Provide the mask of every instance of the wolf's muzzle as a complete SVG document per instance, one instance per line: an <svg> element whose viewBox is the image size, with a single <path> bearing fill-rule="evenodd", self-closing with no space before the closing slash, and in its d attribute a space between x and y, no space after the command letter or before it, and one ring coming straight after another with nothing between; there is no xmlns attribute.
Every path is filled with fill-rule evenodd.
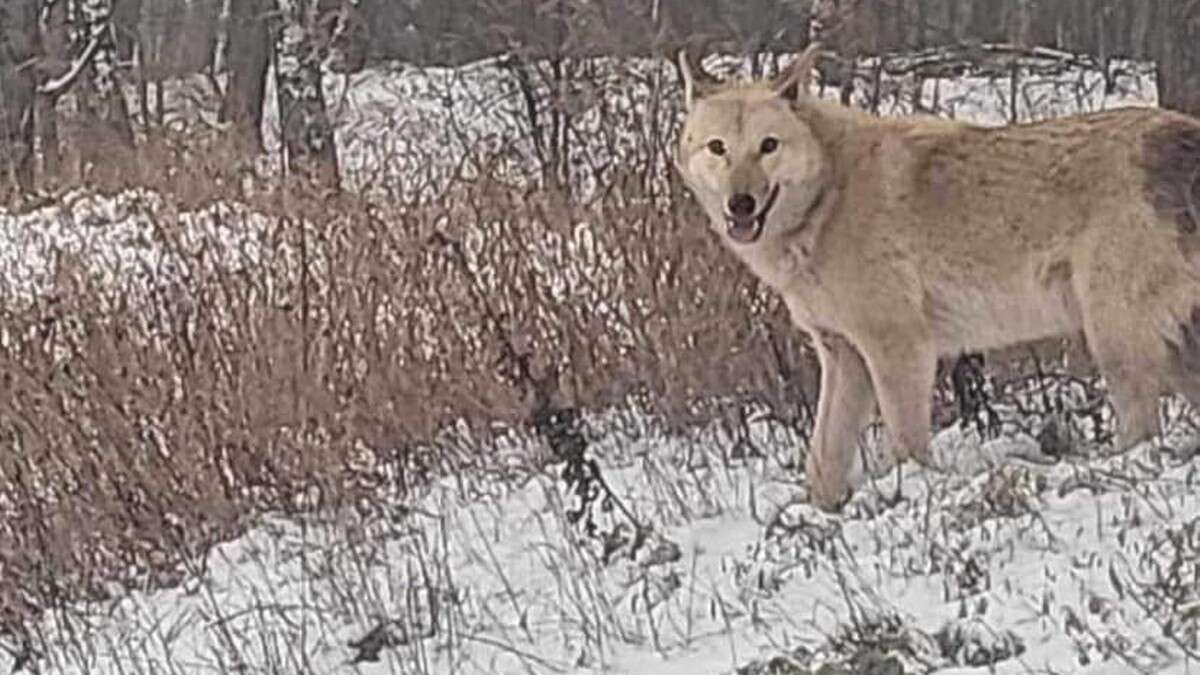
<svg viewBox="0 0 1200 675"><path fill-rule="evenodd" d="M780 190L780 185L776 184L770 192L766 203L762 209L755 215L756 200L750 194L740 193L731 197L727 205L727 233L733 240L743 244L753 243L759 239L765 227L766 220L778 197Z"/></svg>

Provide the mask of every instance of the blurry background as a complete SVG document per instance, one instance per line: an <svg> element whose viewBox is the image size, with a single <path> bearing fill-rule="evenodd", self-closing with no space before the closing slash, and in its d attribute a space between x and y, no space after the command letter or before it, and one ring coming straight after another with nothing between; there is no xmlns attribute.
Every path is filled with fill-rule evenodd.
<svg viewBox="0 0 1200 675"><path fill-rule="evenodd" d="M95 145L131 145L135 127L152 128L164 121L163 83L201 74L213 85L198 94L220 109L220 119L237 127L247 149L261 146L260 124L269 63L281 63L277 77L291 82L280 101L309 110L292 128L291 152L334 162L335 148L304 149L300 138L319 139L322 92L303 89L319 69L348 74L394 60L418 67L457 66L500 55L526 63L600 57L662 57L685 45L708 52L749 55L795 52L816 36L852 64L865 57L941 48L954 51L953 63L943 63L940 75L980 63L992 56L983 45L1004 44L1026 49L1047 48L1089 57L1106 69L1117 59L1153 62L1162 105L1200 112L1200 39L1196 0L462 0L14 0L3 7L0 59L6 161L13 180L30 187L35 160L49 176L62 170L57 101L69 90L78 98L71 121L90 131L75 150L86 158ZM842 69L827 68L831 80L844 81ZM125 97L112 97L117 83L130 88ZM940 74L927 64L923 75Z"/></svg>

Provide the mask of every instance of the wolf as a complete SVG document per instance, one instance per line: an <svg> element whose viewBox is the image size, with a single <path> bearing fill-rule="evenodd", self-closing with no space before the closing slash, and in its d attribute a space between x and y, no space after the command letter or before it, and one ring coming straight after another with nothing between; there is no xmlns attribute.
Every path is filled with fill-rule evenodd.
<svg viewBox="0 0 1200 675"><path fill-rule="evenodd" d="M783 300L795 325L811 337L821 369L815 425L805 465L812 502L828 510L838 510L850 496L859 433L877 409L898 460L930 461L932 387L939 357L1004 348L1051 337L1080 335L1106 383L1117 416L1119 444L1124 448L1159 436L1158 395L1173 390L1200 404L1200 120L1159 108L1122 109L992 129L926 115L887 119L809 95L810 78L820 51L815 44L775 78L722 83L679 53L686 111L675 150L675 167L723 243Z"/></svg>

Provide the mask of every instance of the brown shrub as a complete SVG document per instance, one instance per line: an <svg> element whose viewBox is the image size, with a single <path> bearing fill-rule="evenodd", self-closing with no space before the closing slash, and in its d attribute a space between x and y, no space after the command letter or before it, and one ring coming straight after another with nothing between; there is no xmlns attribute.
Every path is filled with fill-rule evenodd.
<svg viewBox="0 0 1200 675"><path fill-rule="evenodd" d="M82 594L104 594L105 583L170 583L181 561L195 566L213 542L232 536L257 512L360 505L386 489L402 493L432 474L488 463L487 457L441 441L463 424L484 433L498 423L523 427L539 403L595 410L637 402L682 427L712 412L712 405L754 401L797 425L806 421L803 392L816 370L780 306L714 244L688 202L615 189L586 205L563 190L519 188L485 176L400 198L318 194L258 178L248 192L242 168L220 160L220 147L165 137L145 143L134 181L158 190L145 211L167 271L143 280L97 276L89 261L60 254L52 288L27 298L5 288L0 324L0 623L14 630L38 611Z"/></svg>

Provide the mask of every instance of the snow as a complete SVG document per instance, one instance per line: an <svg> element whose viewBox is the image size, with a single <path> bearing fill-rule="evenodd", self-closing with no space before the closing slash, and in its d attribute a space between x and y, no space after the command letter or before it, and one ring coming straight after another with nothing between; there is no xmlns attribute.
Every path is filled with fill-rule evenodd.
<svg viewBox="0 0 1200 675"><path fill-rule="evenodd" d="M270 515L239 540L217 546L177 589L123 593L114 601L50 615L42 629L45 673L190 672L244 668L250 672L471 673L585 672L660 673L728 672L784 653L812 654L813 661L835 658L836 636L896 617L895 637L907 644L910 672L971 673L964 654L1020 646L1021 654L995 663L992 673L1083 672L1186 672L1182 655L1131 593L1165 559L1164 534L1195 525L1200 500L1194 464L1170 461L1148 444L1118 457L1033 465L1011 456L1037 453L1032 439L1016 437L981 443L953 427L934 443L943 452L974 454L975 472L905 471L902 502L884 504L896 481L893 469L859 492L843 515L825 515L804 503L804 489L783 465L799 440L762 422L751 430L764 457L729 463L721 453L732 441L713 428L689 438L665 436L646 423L640 439L605 434L596 422L594 450L604 458L603 474L627 506L656 529L666 554L619 555L602 565L590 540L568 521L556 465L509 482L482 476L449 477L407 504L377 504L359 513L314 514L292 519ZM392 621L393 647L379 652L380 661L351 664L356 651L348 646L382 623ZM947 655L937 644L939 630L976 640ZM1096 490L1071 488L1081 475L1096 479ZM1012 503L987 496L1004 485Z"/></svg>
<svg viewBox="0 0 1200 675"><path fill-rule="evenodd" d="M1116 457L1090 447L1057 462L1040 461L1037 442L1010 426L1000 439L985 440L953 427L934 440L941 470L889 467L872 453L856 496L840 516L810 508L794 459L802 440L792 430L765 422L752 422L749 457L733 456L736 443L718 424L673 436L652 418L621 410L588 418L590 449L618 498L653 535L640 547L619 509L597 512L598 537L590 537L566 516L573 498L558 475L563 466L448 476L402 502L382 498L349 511L265 516L244 535L185 565L177 588L113 589L113 599L50 611L35 629L38 673L314 672L399 673L764 673L787 662L814 671L822 663L850 663L863 645L886 644L909 672L990 672L1195 672L1180 643L1197 652L1198 550L1191 546L1200 509L1195 463L1146 444ZM455 171L469 147L508 151L512 170L529 179L533 149L513 75L495 62L485 62L457 71L387 68L329 80L346 170L356 180L417 181ZM155 196L131 192L108 199L76 194L27 214L0 214L0 264L6 292L24 298L49 291L64 255L116 285L141 277L168 284L177 261L154 225ZM650 91L675 75L657 63L600 64L606 89L576 95L581 129L615 113L634 127L652 110L667 125L678 116L677 101L652 106ZM1031 81L1022 93L1026 115L1055 114L1127 104L1154 104L1148 71L1133 65L1111 93L1087 73ZM990 125L1007 120L1009 96L991 81L969 80L898 84L882 107L884 114L907 114L905 86L920 86L928 107ZM257 216L222 205L188 216L183 241L219 240L244 251L248 265L257 251L243 223ZM533 457L546 454L536 440L511 436L503 447L480 447L480 454ZM584 135L572 153L611 160L612 140ZM612 96L621 73L637 75L638 93ZM370 646L352 643L383 635L374 662ZM0 649L0 670L13 667L9 649ZM710 68L744 66L717 58ZM1180 434L1171 447L1195 445ZM898 482L904 498L891 502Z"/></svg>
<svg viewBox="0 0 1200 675"><path fill-rule="evenodd" d="M218 203L200 211L177 214L181 228L168 234L161 227L163 202L159 196L147 190L129 190L112 197L101 197L76 190L63 195L54 202L19 214L0 212L0 296L9 301L54 292L55 276L67 265L79 264L97 283L133 288L178 286L184 258L209 244L215 244L234 258L226 261L233 268L251 267L258 259L258 247L254 234L266 219L235 203Z"/></svg>

